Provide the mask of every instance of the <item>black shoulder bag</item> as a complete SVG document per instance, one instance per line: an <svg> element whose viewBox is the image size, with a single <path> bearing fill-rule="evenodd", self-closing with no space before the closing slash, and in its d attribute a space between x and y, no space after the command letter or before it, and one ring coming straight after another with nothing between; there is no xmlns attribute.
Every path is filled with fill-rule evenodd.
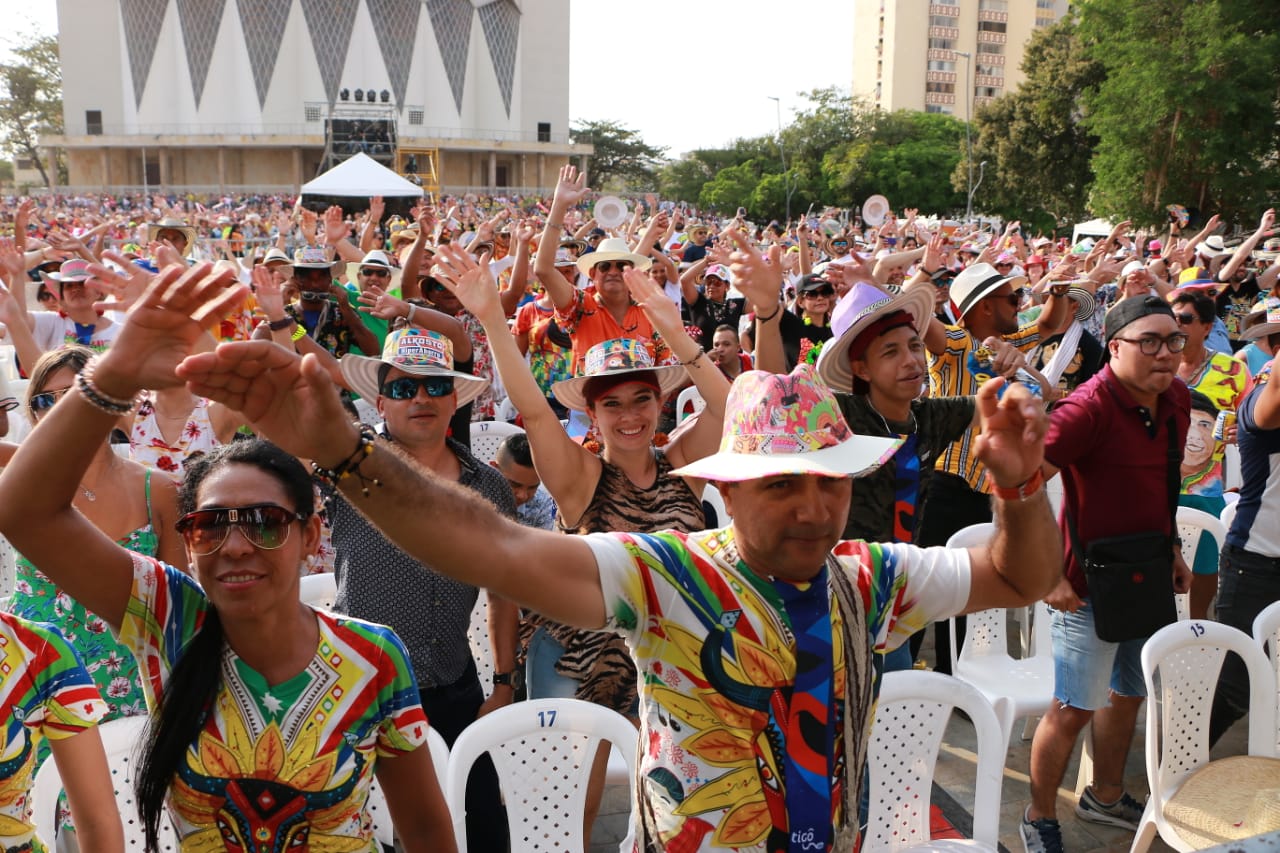
<svg viewBox="0 0 1280 853"><path fill-rule="evenodd" d="M1075 523L1068 504L1066 508L1067 526L1073 554L1085 573L1097 636L1103 641L1117 642L1148 637L1160 628L1177 620L1172 575L1174 538L1164 533L1145 533L1103 538L1091 541L1082 549ZM1174 419L1168 421L1169 444L1167 462L1168 505L1175 529L1182 449L1178 447Z"/></svg>

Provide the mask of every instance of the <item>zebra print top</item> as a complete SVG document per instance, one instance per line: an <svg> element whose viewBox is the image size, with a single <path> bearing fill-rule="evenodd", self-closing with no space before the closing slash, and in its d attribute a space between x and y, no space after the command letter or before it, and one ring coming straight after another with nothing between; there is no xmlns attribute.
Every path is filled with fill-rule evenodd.
<svg viewBox="0 0 1280 853"><path fill-rule="evenodd" d="M653 532L672 530L687 533L705 529L705 515L701 501L682 477L671 475L672 465L660 450L654 449L658 472L653 484L647 488L637 487L621 469L601 458L601 474L591 501L576 525L569 527L559 515L556 524L564 532L577 535L599 532ZM637 671L623 638L611 632L582 630L550 621L535 614L526 621L524 643L540 625L566 650L556 667L558 673L580 682L575 697L602 705L634 718L637 699Z"/></svg>

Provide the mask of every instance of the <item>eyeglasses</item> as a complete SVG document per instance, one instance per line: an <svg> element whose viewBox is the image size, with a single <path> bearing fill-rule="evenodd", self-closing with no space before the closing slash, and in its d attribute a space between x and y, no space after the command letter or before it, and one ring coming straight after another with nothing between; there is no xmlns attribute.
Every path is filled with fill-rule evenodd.
<svg viewBox="0 0 1280 853"><path fill-rule="evenodd" d="M1003 300L1016 309L1021 303L1023 294L1020 290L1007 294L994 294L984 297L990 299Z"/></svg>
<svg viewBox="0 0 1280 853"><path fill-rule="evenodd" d="M600 262L594 265L594 269L607 273L614 269L620 272L633 267L633 262L622 260L616 261L606 261Z"/></svg>
<svg viewBox="0 0 1280 853"><path fill-rule="evenodd" d="M420 278L419 283L420 287L429 292L443 292L448 289L443 283L431 278Z"/></svg>
<svg viewBox="0 0 1280 853"><path fill-rule="evenodd" d="M424 389L429 397L438 398L450 395L454 390L454 377L440 376L426 376L424 377L400 377L382 384L379 394L392 400L410 400L416 397L419 388Z"/></svg>
<svg viewBox="0 0 1280 853"><path fill-rule="evenodd" d="M305 520L303 515L272 504L260 504L243 507L218 507L193 511L181 517L175 525L191 552L199 556L211 555L227 541L232 527L236 527L251 544L262 550L277 550L288 541L292 522Z"/></svg>
<svg viewBox="0 0 1280 853"><path fill-rule="evenodd" d="M378 267L360 268L359 275L367 277L390 277L391 273L389 269Z"/></svg>
<svg viewBox="0 0 1280 853"><path fill-rule="evenodd" d="M997 263L993 266L997 269L1011 269L1014 264L1006 262L1007 263Z"/></svg>
<svg viewBox="0 0 1280 853"><path fill-rule="evenodd" d="M1153 336L1146 336L1139 338L1126 338L1117 336L1113 339L1137 344L1144 355L1151 356L1157 356L1162 346L1166 346L1171 354L1176 354L1182 352L1186 345L1188 338L1186 334L1178 333L1164 338Z"/></svg>
<svg viewBox="0 0 1280 853"><path fill-rule="evenodd" d="M328 292L322 291L318 291L300 290L300 296L303 301L323 301L327 300L329 295Z"/></svg>
<svg viewBox="0 0 1280 853"><path fill-rule="evenodd" d="M833 297L835 293L834 287L821 287L816 289L806 291L803 295L810 297Z"/></svg>
<svg viewBox="0 0 1280 853"><path fill-rule="evenodd" d="M52 408L56 403L60 399L70 390L70 385L68 387L40 393L35 395L30 399L29 406L32 412L37 415L42 414Z"/></svg>
<svg viewBox="0 0 1280 853"><path fill-rule="evenodd" d="M1198 320L1198 315L1187 313L1178 313L1174 315L1179 325L1187 326Z"/></svg>

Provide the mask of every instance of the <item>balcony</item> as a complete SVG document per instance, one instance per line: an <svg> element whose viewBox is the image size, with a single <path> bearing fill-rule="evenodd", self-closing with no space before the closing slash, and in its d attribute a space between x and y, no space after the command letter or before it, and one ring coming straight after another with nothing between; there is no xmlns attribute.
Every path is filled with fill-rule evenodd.
<svg viewBox="0 0 1280 853"><path fill-rule="evenodd" d="M1003 23L1008 23L1009 17L1007 12L984 9L978 10L978 20Z"/></svg>
<svg viewBox="0 0 1280 853"><path fill-rule="evenodd" d="M934 48L927 49L927 60L955 61L956 57L954 51L950 50Z"/></svg>
<svg viewBox="0 0 1280 853"><path fill-rule="evenodd" d="M928 83L951 83L953 84L957 82L957 72L933 71L928 71L926 79Z"/></svg>
<svg viewBox="0 0 1280 853"><path fill-rule="evenodd" d="M1007 33L1001 33L982 31L977 32L977 41L980 42L1003 44L1007 43Z"/></svg>
<svg viewBox="0 0 1280 853"><path fill-rule="evenodd" d="M953 106L956 102L954 93L945 93L927 92L925 96L925 104Z"/></svg>
<svg viewBox="0 0 1280 853"><path fill-rule="evenodd" d="M983 86L988 87L1002 88L1004 84L1004 80L1002 76L998 76L976 75L973 85L981 87ZM932 73L939 73L937 72L929 72Z"/></svg>
<svg viewBox="0 0 1280 853"><path fill-rule="evenodd" d="M995 100L993 97L979 96L973 99L974 106L977 107L989 104Z"/></svg>
<svg viewBox="0 0 1280 853"><path fill-rule="evenodd" d="M951 27L929 27L928 32L928 38L959 39L959 29Z"/></svg>
<svg viewBox="0 0 1280 853"><path fill-rule="evenodd" d="M957 18L961 15L959 6L944 4L930 4L929 9L929 15L933 15Z"/></svg>

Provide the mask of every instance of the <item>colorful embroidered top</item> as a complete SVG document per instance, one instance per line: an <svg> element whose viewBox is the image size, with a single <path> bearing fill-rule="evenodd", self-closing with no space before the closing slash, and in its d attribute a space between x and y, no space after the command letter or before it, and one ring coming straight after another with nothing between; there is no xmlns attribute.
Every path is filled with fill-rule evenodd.
<svg viewBox="0 0 1280 853"><path fill-rule="evenodd" d="M52 625L30 622L6 613L0 613L0 710L4 726L0 750L0 849L22 853L43 853L47 846L34 836L30 791L37 765L35 746L44 739L66 739L96 724L108 709L73 650Z"/></svg>
<svg viewBox="0 0 1280 853"><path fill-rule="evenodd" d="M707 850L732 847L740 851L766 851L770 836L785 830L783 766L769 706L777 693L789 693L796 674L795 641L773 585L748 570L738 557L732 528L687 534L592 534L585 537L598 562L608 627L625 637L640 668L641 705L640 810L643 850ZM930 622L960 612L967 600L970 583L967 551L844 541L832 553L861 596L867 620L865 631L875 652L894 648ZM840 613L831 596L835 697L845 696L846 659ZM834 755L843 755L843 739L838 726Z"/></svg>
<svg viewBox="0 0 1280 853"><path fill-rule="evenodd" d="M149 392L145 392L134 418L130 438L130 456L144 466L162 471L177 479L181 478L186 461L208 452L220 445L209 415L209 400L198 397L174 444L165 439L157 421L154 398Z"/></svg>
<svg viewBox="0 0 1280 853"><path fill-rule="evenodd" d="M929 355L930 397L967 397L974 396L985 381L995 375L992 366L992 354L966 329L959 326L946 326L946 349L941 355ZM975 428L968 431L948 448L936 463L936 470L964 478L972 490L990 494L990 488L984 475L986 470L972 450L973 439L980 431ZM1039 343L1040 336L1036 325L1022 326L1016 333L1003 336L1004 340L1024 352L1028 352Z"/></svg>
<svg viewBox="0 0 1280 853"><path fill-rule="evenodd" d="M554 310L550 308L543 309L534 301L520 307L517 313L514 330L515 334L528 334L527 352L531 373L546 397L552 397L551 387L554 383L572 377L571 360L571 350L556 343L548 334L554 315Z"/></svg>
<svg viewBox="0 0 1280 853"><path fill-rule="evenodd" d="M302 673L273 687L226 647L221 661L222 686L202 732L170 787L169 810L184 850L274 850L301 849L379 852L365 807L377 757L403 755L425 744L428 727L404 647L389 628L316 610L320 634L316 656ZM203 623L209 602L193 579L154 560L134 556L134 585L119 634L149 676L144 682L149 707L154 709L170 672Z"/></svg>

